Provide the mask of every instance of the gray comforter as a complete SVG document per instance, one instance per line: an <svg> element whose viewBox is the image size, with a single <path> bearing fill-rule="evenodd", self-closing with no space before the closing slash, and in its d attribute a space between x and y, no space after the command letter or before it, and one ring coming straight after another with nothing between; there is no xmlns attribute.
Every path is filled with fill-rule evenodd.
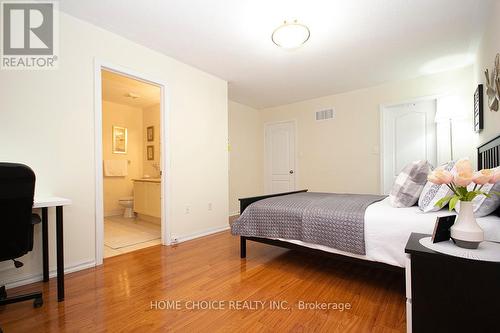
<svg viewBox="0 0 500 333"><path fill-rule="evenodd" d="M364 220L365 210L370 204L382 200L385 196L374 195L342 194L320 193L307 192L269 198L258 201L248 206L238 220L233 223L231 234L254 237L277 238L295 240L321 245L356 254L365 254Z"/></svg>

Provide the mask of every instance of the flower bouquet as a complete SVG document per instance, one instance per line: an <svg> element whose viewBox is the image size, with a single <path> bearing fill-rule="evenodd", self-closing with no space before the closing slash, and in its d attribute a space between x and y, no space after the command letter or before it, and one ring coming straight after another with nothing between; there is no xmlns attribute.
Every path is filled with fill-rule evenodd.
<svg viewBox="0 0 500 333"><path fill-rule="evenodd" d="M500 181L500 170L486 169L474 172L470 161L466 159L458 161L455 165L455 172L451 172L446 170L442 167L437 168L429 174L428 179L431 182L438 185L447 185L453 194L440 199L435 205L441 208L449 202L449 211L453 210L460 201L460 211L454 225L450 229L452 238L458 246L468 248L477 248L480 242L484 240L484 233L477 223L474 216L472 201L478 196L482 195L486 197L491 197L491 195L500 195L500 192L488 192L481 191L486 183L494 184Z"/></svg>

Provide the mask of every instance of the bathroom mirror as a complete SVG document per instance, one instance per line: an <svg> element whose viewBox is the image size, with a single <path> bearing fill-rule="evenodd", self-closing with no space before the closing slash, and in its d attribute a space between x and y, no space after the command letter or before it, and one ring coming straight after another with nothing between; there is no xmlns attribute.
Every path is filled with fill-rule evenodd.
<svg viewBox="0 0 500 333"><path fill-rule="evenodd" d="M113 153L120 154L126 154L127 152L127 128L123 127L115 126L113 126L112 134L113 136L112 140L113 144Z"/></svg>

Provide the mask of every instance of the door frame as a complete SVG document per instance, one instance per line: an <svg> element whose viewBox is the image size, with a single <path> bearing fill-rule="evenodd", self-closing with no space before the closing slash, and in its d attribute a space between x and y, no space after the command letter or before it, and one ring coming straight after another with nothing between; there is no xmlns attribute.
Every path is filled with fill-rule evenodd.
<svg viewBox="0 0 500 333"><path fill-rule="evenodd" d="M266 194L270 194L270 186L268 176L267 145L266 135L268 127L274 125L286 123L291 123L294 131L294 143L295 147L294 152L294 173L295 177L294 188L293 190L296 190L299 179L298 148L298 123L296 119L291 119L287 120L277 121L268 122L264 123L263 133L264 139L263 141L264 155L263 161L264 165L264 191Z"/></svg>
<svg viewBox="0 0 500 333"><path fill-rule="evenodd" d="M103 196L103 168L102 145L102 79L101 70L107 70L124 76L160 87L160 142L162 142L160 154L160 167L162 171L161 180L161 194L162 198L161 203L161 241L163 245L170 245L171 197L170 161L171 143L169 125L170 127L170 115L169 94L168 85L163 81L146 74L96 58L94 60L94 123L95 195L95 246L96 266L103 264L104 246L104 219Z"/></svg>
<svg viewBox="0 0 500 333"><path fill-rule="evenodd" d="M384 137L385 127L385 123L386 113L388 108L404 104L418 103L419 102L433 100L437 100L442 97L447 95L441 94L436 95L430 95L418 97L413 98L396 102L380 104L379 109L380 120L379 123L380 128L379 137L379 165L380 169L379 174L380 174L379 187L379 193L384 195L384 190L385 176L384 171L385 165L384 161L385 153L384 149L385 143Z"/></svg>

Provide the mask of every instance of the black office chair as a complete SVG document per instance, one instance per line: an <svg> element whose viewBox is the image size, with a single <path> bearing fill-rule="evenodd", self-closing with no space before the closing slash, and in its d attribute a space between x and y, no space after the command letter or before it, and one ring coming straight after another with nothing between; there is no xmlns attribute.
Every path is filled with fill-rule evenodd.
<svg viewBox="0 0 500 333"><path fill-rule="evenodd" d="M35 179L35 175L31 168L23 164L9 163L0 163L0 261L13 260L16 268L23 267L22 262L15 260L33 249L34 228L34 224L40 223L41 219L38 215L32 213L32 209L34 197ZM43 300L41 292L33 293L10 297L6 297L8 296L4 285L0 289L0 306L8 304L34 299L33 306L38 307L42 306Z"/></svg>

